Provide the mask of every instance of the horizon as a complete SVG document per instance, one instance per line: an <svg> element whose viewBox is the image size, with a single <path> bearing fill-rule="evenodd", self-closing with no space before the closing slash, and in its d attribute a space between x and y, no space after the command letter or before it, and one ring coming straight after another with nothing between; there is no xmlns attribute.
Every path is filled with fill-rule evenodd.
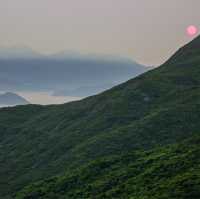
<svg viewBox="0 0 200 199"><path fill-rule="evenodd" d="M84 2L79 0L60 0L55 2L54 0L30 0L6 1L0 0L0 23L1 27L0 48L0 91L10 91L21 95L36 103L46 104L53 103L63 103L75 99L93 95L117 85L163 64L181 47L188 43L199 35L200 25L198 8L200 7L200 3L195 0L176 0L175 5L173 0L163 2L156 0L149 2L145 0L127 0L123 2L120 0L85 0Z"/></svg>
<svg viewBox="0 0 200 199"><path fill-rule="evenodd" d="M24 89L16 90L11 89L4 90L0 90L0 97L2 94L2 96L7 93L13 93L21 97L30 102L30 104L50 105L51 104L61 104L79 100L86 98L87 96L82 96L64 95L66 94L62 93L62 89L60 88L61 93L60 94L59 90L49 90L50 89L44 90L37 90L33 89L22 90ZM92 93L89 95L88 96L91 96L101 92L104 90L107 90L117 85L119 85L125 82L125 80L123 81L115 82L112 86L110 85L105 89L99 88L99 91L96 93ZM74 86L74 91L77 89L82 88ZM89 55L85 56L89 59L84 59L86 60L90 60L89 58L91 58ZM0 107L4 107L7 105L1 104L0 103ZM200 36L198 35L192 40L194 40ZM92 87L91 83L90 85L88 85L84 88L87 88L87 86ZM97 57L97 62L99 57L98 56L94 58L96 59ZM34 60L34 57L33 59L31 58L30 60ZM148 67L144 65L142 67ZM130 80L130 79L126 79L126 81ZM151 69L156 68L158 67L154 67ZM172 54L170 57L171 57L174 55ZM17 57L16 60L18 60L19 59ZM123 60L121 60L122 62L120 63L123 63ZM184 46L188 44L189 42L188 43L184 45ZM19 58L20 61L22 59L20 58ZM116 63L118 62L115 59ZM136 65L138 64L135 61ZM120 58L118 61L120 62ZM28 57L27 62L29 59ZM132 79L133 78L135 77L130 78ZM80 57L82 56L81 54Z"/></svg>
<svg viewBox="0 0 200 199"><path fill-rule="evenodd" d="M51 53L47 53L38 51L28 46L23 45L21 46L0 46L0 50L11 50L10 52L13 50L28 50L28 52L31 52L36 54L37 55L42 57L43 58L55 58L57 59L56 55L57 56L61 55L61 59L63 59L62 55L67 56L63 58L66 58L66 59L71 58L79 58L93 59L109 61L109 60L114 61L130 61L141 65L145 67L158 67L165 63L168 59L182 47L186 45L197 38L200 37L200 34L198 30L197 34L190 36L190 40L180 46L176 46L178 47L164 60L163 61L160 65L148 65L141 63L133 58L133 57L126 56L114 54L105 54L101 53L97 54L93 53L87 53L69 50L56 51ZM23 58L25 57L26 59L26 55L25 54L21 53L20 54L19 58ZM7 58L12 58L12 54L10 57ZM1 53L0 56L1 58ZM60 58L59 56L58 59Z"/></svg>
<svg viewBox="0 0 200 199"><path fill-rule="evenodd" d="M187 35L187 29L191 24L200 29L199 14L198 10L200 3L195 0L190 1L186 0L177 0L174 5L174 1L162 2L158 0L151 2L146 2L146 0L127 0L125 3L118 0L99 1L89 0L83 1L61 0L57 1L47 0L38 0L34 1L18 0L17 2L0 0L0 17L1 31L0 46L8 47L17 46L27 46L37 52L44 54L53 54L64 51L73 52L77 52L82 54L111 55L127 57L137 62L145 65L156 66L160 65L168 59L178 48L192 40L197 35Z"/></svg>

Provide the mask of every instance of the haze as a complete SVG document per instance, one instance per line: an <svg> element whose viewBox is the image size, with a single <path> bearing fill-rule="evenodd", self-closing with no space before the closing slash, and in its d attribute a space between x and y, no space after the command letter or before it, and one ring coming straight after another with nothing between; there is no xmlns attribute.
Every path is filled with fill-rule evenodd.
<svg viewBox="0 0 200 199"><path fill-rule="evenodd" d="M28 46L37 51L44 53L54 53L65 50L79 52L85 54L100 54L117 55L129 57L143 64L152 65L158 65L163 62L179 47L193 38L186 36L186 28L190 25L195 25L200 29L200 14L199 9L200 5L200 1L196 0L170 0L166 1L156 0L84 0L19 0L15 1L11 0L0 0L0 46L4 46L8 47L15 46Z"/></svg>

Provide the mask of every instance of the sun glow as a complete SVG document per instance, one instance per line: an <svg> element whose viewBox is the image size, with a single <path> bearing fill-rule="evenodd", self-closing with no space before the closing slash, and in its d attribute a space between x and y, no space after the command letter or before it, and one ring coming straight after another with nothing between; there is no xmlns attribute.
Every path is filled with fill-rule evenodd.
<svg viewBox="0 0 200 199"><path fill-rule="evenodd" d="M195 36L198 32L198 30L196 26L192 25L191 25L187 27L187 35L190 36Z"/></svg>

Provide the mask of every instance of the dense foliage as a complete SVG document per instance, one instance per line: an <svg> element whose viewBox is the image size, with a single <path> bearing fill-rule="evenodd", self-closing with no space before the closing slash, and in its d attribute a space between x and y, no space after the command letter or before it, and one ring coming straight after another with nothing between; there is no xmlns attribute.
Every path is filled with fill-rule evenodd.
<svg viewBox="0 0 200 199"><path fill-rule="evenodd" d="M101 193L110 194L98 187L104 186L102 180L104 175L110 175L115 169L115 165L113 156L116 156L116 167L122 163L122 170L116 168L116 172L126 172L129 170L125 163L117 161L121 157L121 153L126 154L131 151L152 150L153 148L164 147L157 151L158 156L162 154L162 150L167 150L165 146L178 143L195 135L200 135L200 48L200 36L191 43L180 49L172 58L159 68L148 72L140 76L103 93L85 99L80 101L56 106L41 106L31 105L0 109L0 197L4 198L9 197L20 190L27 185L57 175L62 175L67 171L73 174L72 181L76 175L83 175L82 166L92 161L98 161L90 164L100 164L99 159L109 156L108 161L109 172L99 173L99 178L91 180L92 186L96 185ZM139 188L134 184L136 181L127 179L124 186L112 185L112 177L110 176L105 179L111 184L111 188L110 198L114 194L121 190L128 195L139 199L139 196L134 196L135 190ZM141 174L149 170L142 161L140 167L144 164L144 170L137 174L142 177L135 175L138 183L141 183L141 192L143 192L143 198L152 198L151 194L154 188L159 186L143 189L147 184L152 185L150 180ZM66 194L75 194L79 192L87 198L90 193L87 187L78 187L72 183L73 186L71 190L76 190L70 193L65 190ZM183 177L188 177L189 181L196 176L198 180L198 169L193 171L187 170ZM174 182L169 182L170 187L181 179L172 178L166 179L166 183L171 179ZM138 158L151 159L152 155L139 154ZM158 183L160 177L154 169L155 183ZM155 164L162 165L165 170L165 164L160 160L156 160ZM60 188L57 185L58 181L53 178L53 182L55 189ZM168 189L164 187L160 187L159 195ZM65 173L63 181L68 182L69 175ZM195 169L194 161L191 161L190 170ZM51 183L45 183L43 188L47 190ZM92 173L91 169L86 167L86 172ZM137 159L130 164L139 164ZM81 167L79 173L73 169ZM178 173L184 172L180 167ZM161 183L162 186L168 186L167 184ZM190 159L186 158L185 160L190 162ZM85 183L81 180L80 185ZM33 190L37 189L34 184ZM88 176L89 180L93 176ZM90 188L94 191L94 186Z"/></svg>
<svg viewBox="0 0 200 199"><path fill-rule="evenodd" d="M16 199L64 199L68 198L72 199L85 198L92 198L99 199L106 198L139 199L167 199L171 198L176 199L192 199L199 198L200 194L200 137L196 137L183 143L161 148L146 152L138 151L104 159L96 160L85 166L77 169L73 172L68 172L63 175L45 180L26 187L23 191L17 194Z"/></svg>

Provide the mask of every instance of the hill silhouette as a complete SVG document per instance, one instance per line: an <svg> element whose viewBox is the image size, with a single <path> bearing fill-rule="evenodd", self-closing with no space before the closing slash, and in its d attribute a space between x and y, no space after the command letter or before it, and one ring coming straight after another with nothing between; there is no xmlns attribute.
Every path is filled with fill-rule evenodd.
<svg viewBox="0 0 200 199"><path fill-rule="evenodd" d="M1 137L0 142L2 149L0 156L0 170L0 181L1 187L0 192L2 196L8 196L17 192L25 186L40 180L48 179L27 187L17 195L17 198L79 198L96 198L112 198L118 194L122 198L167 198L171 197L178 198L185 198L196 197L198 193L199 181L194 180L195 176L199 179L199 163L195 159L199 152L198 144L191 144L191 137L198 143L200 124L200 69L199 44L200 36L181 49L164 64L158 68L148 72L100 94L80 101L54 106L42 106L30 105L13 108L5 108L0 110L0 125ZM123 162L123 157L130 152L134 153L135 151L139 153L138 157L130 160L133 165L134 176L125 175L132 167L126 167L126 161ZM190 144L197 153L192 160L190 158ZM126 184L117 184L116 179L120 180L126 178ZM183 163L188 164L184 167L179 164L179 155ZM108 162L101 162L101 158L109 158ZM90 161L96 161L97 168ZM132 187L138 183L142 186ZM55 174L59 177L51 179ZM97 176L101 169L103 173ZM124 169L120 170L120 163ZM178 193L171 193L174 189ZM122 163L118 162L122 157ZM74 168L81 170L76 172ZM189 182L185 186L183 182ZM94 191L96 186L98 192ZM68 174L66 170L73 175ZM188 143L183 145L180 143Z"/></svg>
<svg viewBox="0 0 200 199"><path fill-rule="evenodd" d="M29 102L24 98L14 93L10 92L7 92L3 94L0 94L0 106L2 105L6 106L21 105L29 104Z"/></svg>
<svg viewBox="0 0 200 199"><path fill-rule="evenodd" d="M150 67L146 67L129 59L123 58L96 56L86 56L66 54L48 55L50 56L41 55L28 48L15 48L1 49L0 47L0 91L5 91L9 90L16 91L23 91L36 92L41 91L52 92L56 95L65 96L69 96L71 95L83 97L93 95L110 88L131 78L141 74L152 68Z"/></svg>

